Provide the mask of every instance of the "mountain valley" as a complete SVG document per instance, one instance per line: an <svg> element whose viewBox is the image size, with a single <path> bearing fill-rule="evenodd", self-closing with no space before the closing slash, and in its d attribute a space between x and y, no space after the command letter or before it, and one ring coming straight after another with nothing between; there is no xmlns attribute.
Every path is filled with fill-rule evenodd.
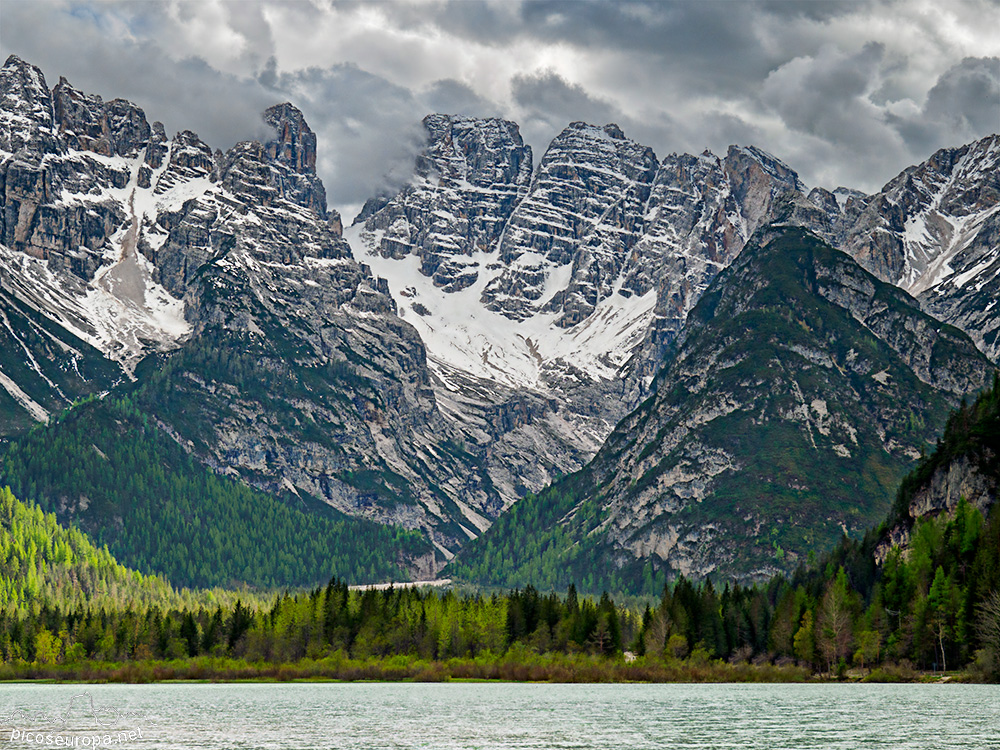
<svg viewBox="0 0 1000 750"><path fill-rule="evenodd" d="M279 103L262 114L272 139L215 151L190 130L168 135L135 104L84 94L62 79L50 90L40 70L12 55L0 70L0 427L7 442L2 482L68 521L79 520L119 558L146 573L178 572L115 542L128 508L102 515L93 488L42 485L45 466L18 459L69 432L85 466L149 432L166 473L197 469L251 490L243 514L274 503L308 517L333 513L324 533L380 539L392 559L337 567L338 574L366 581L388 575L432 576L458 555L450 570L483 584L560 586L599 567L608 574L593 586L719 573L749 581L785 570L883 518L900 479L941 431L949 410L987 385L999 357L1000 135L941 152L904 171L877 194L807 187L790 167L754 146L661 158L613 125L569 124L536 162L513 121L437 114L425 118L426 141L406 187L372 198L349 227L330 206L316 168L317 138L295 106ZM203 560L172 583L295 581L291 572L200 578ZM88 421L111 441L84 445ZM112 401L124 397L137 414L124 418ZM190 532L181 512L166 536ZM324 579L314 565L300 584Z"/></svg>

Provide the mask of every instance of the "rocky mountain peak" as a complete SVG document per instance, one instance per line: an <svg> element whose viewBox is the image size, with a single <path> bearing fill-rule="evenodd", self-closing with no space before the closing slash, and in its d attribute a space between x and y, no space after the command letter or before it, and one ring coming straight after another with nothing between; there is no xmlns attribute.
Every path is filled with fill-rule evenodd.
<svg viewBox="0 0 1000 750"><path fill-rule="evenodd" d="M433 113L424 118L423 123L428 135L427 146L416 162L415 171L420 178L439 180L442 185L459 186L465 182L481 188L492 188L498 184L526 184L530 179L532 163L530 147L525 146L516 123L498 118L476 118Z"/></svg>
<svg viewBox="0 0 1000 750"><path fill-rule="evenodd" d="M888 183L870 203L847 239L848 249L864 266L883 279L920 292L934 281L926 275L942 269L930 268L939 258L935 248L943 243L947 250L957 249L956 245L971 238L965 230L977 228L990 216L978 216L974 227L967 227L967 218L974 214L993 213L1000 202L1000 136L994 135L959 148L940 149L922 164L909 167Z"/></svg>
<svg viewBox="0 0 1000 750"><path fill-rule="evenodd" d="M416 159L414 181L394 196L368 203L357 221L363 223L364 242L382 257L404 259L412 256L419 260L418 271L446 292L455 292L472 286L480 276L480 267L471 258L476 252L488 252L497 241L514 206L527 191L531 176L531 149L524 145L516 124L495 118L473 118L436 114L424 119L428 145Z"/></svg>
<svg viewBox="0 0 1000 750"><path fill-rule="evenodd" d="M41 69L23 60L15 54L10 54L0 70L0 90L4 97L4 105L13 104L15 109L20 109L17 105L22 102L31 105L30 111L38 122L51 121L51 102L50 93Z"/></svg>
<svg viewBox="0 0 1000 750"><path fill-rule="evenodd" d="M993 134L959 149L953 149L949 157L957 160L949 173L952 178L941 200L941 209L955 216L965 216L995 207L1000 201L1000 134Z"/></svg>
<svg viewBox="0 0 1000 750"><path fill-rule="evenodd" d="M778 159L756 147L730 146L723 162L732 187L732 192L740 208L741 213L747 224L748 236L765 222L769 217L776 198L786 192L805 194L806 188L794 171Z"/></svg>
<svg viewBox="0 0 1000 750"><path fill-rule="evenodd" d="M73 87L62 75L53 91L55 121L71 148L91 151L107 156L113 155L105 139L107 133L107 124L103 117L103 101L99 95L89 96Z"/></svg>
<svg viewBox="0 0 1000 750"><path fill-rule="evenodd" d="M620 127L614 123L610 123L603 126L595 126L589 123L582 121L573 121L564 130L564 132L568 130L585 131L583 132L598 130L602 131L611 138L617 140L626 140L626 136Z"/></svg>
<svg viewBox="0 0 1000 750"><path fill-rule="evenodd" d="M616 281L632 247L638 242L658 161L653 150L627 138L615 124L601 127L579 122L570 124L554 139L543 156L529 194L512 213L498 250L504 270L485 287L481 298L486 307L517 321L544 311L558 314L557 326L570 329L594 312L599 301L614 294ZM549 291L549 282L558 267L570 270L569 282Z"/></svg>
<svg viewBox="0 0 1000 750"><path fill-rule="evenodd" d="M97 153L106 156L134 157L140 150L148 145L152 132L142 109L133 103L122 99L115 99L105 103L99 95L86 95L74 87L63 76L52 92L55 124L69 148Z"/></svg>
<svg viewBox="0 0 1000 750"><path fill-rule="evenodd" d="M625 140L625 134L617 124L611 123L606 125L605 125L603 129L605 133L614 139L619 140Z"/></svg>
<svg viewBox="0 0 1000 750"><path fill-rule="evenodd" d="M266 123L275 129L278 137L266 144L267 154L273 159L301 174L316 174L316 157L317 143L315 134L306 122L302 113L292 104L286 102L271 107L264 111L263 118Z"/></svg>
<svg viewBox="0 0 1000 750"><path fill-rule="evenodd" d="M276 131L277 138L264 143L264 151L276 169L275 182L280 194L289 201L313 210L325 220L327 213L325 188L316 174L317 141L314 133L306 122L300 110L287 102L268 108L263 114L264 121ZM339 227L339 214L335 220Z"/></svg>
<svg viewBox="0 0 1000 750"><path fill-rule="evenodd" d="M28 145L45 153L61 153L62 147L54 132L52 98L41 70L13 54L8 57L0 71L0 150L15 153Z"/></svg>
<svg viewBox="0 0 1000 750"><path fill-rule="evenodd" d="M539 179L544 174L551 174L568 181L576 181L581 185L586 185L598 175L588 172L588 168L607 165L613 167L627 179L643 183L651 182L659 162L652 149L627 138L619 126L613 123L602 126L597 126L582 122L574 122L565 128L552 142L543 157L539 166ZM593 183L595 187L601 187L601 183ZM573 165L579 170L574 172Z"/></svg>

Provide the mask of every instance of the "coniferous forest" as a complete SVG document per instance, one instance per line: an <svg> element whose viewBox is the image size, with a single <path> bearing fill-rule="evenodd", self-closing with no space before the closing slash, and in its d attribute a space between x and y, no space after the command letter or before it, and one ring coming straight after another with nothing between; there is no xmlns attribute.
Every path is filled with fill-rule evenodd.
<svg viewBox="0 0 1000 750"><path fill-rule="evenodd" d="M334 578L326 587L248 604L239 600L215 604L173 596L100 605L61 596L59 586L45 584L48 595L18 609L5 608L0 621L0 647L8 676L66 675L114 677L273 675L280 665L299 665L285 670L288 675L347 677L457 676L616 679L633 673L636 679L803 679L814 673L894 679L913 677L915 671L970 669L981 679L1000 678L1000 597L988 588L1000 565L1000 514L993 512L987 522L965 503L955 517L921 522L914 530L912 552L906 559L896 550L878 571L864 544L845 543L818 569L753 587L695 584L683 579L666 588L660 600L643 607L579 595L572 585L565 595L539 593L533 587L489 596L407 588L354 590ZM5 590L18 563L27 580L65 575L66 555L61 540L54 543L49 565L21 524L4 547ZM38 512L19 508L15 512L38 526ZM35 560L20 552L26 540ZM98 552L98 566L113 564Z"/></svg>
<svg viewBox="0 0 1000 750"><path fill-rule="evenodd" d="M490 594L407 588L353 590L335 575L325 587L277 595L177 591L165 581L124 568L105 548L97 549L79 530L62 528L53 515L17 500L8 488L0 492L0 593L0 648L4 676L136 680L205 677L444 679L455 677L574 680L806 679L813 675L899 681L937 670L977 680L1000 680L1000 511L995 504L986 516L962 498L953 512L909 518L910 500L936 468L961 455L988 476L996 476L996 447L1000 441L1000 388L995 387L953 414L937 447L901 486L892 517L860 541L845 540L821 561L790 576L751 586L681 579L668 584L655 600L585 595L571 584L565 594L526 588ZM906 528L906 549L885 544L890 528Z"/></svg>
<svg viewBox="0 0 1000 750"><path fill-rule="evenodd" d="M284 587L324 583L333 575L359 582L375 582L401 576L402 559L429 552L429 544L418 534L343 515L318 500L289 496L284 501L203 467L152 423L130 398L109 398L82 403L60 417L59 429L41 425L8 445L0 463L0 485L8 484L16 496L78 525L100 545L106 545L120 563L144 573L157 573L179 586L201 587L226 586Z"/></svg>

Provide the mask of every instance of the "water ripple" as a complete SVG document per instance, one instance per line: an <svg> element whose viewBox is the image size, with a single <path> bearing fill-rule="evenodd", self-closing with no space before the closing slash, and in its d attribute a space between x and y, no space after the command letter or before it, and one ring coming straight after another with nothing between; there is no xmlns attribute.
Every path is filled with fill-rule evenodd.
<svg viewBox="0 0 1000 750"><path fill-rule="evenodd" d="M418 684L359 683L355 684L175 684L136 686L9 685L0 687L0 716L7 717L17 708L23 716L53 715L84 689L91 694L95 705L129 712L143 737L123 744L134 748L284 750L411 750L417 748L484 750L658 750L667 747L683 750L806 750L814 747L835 750L881 749L904 750L1000 750L1000 687L967 685L596 685L460 683ZM11 725L0 727L0 740L13 746Z"/></svg>

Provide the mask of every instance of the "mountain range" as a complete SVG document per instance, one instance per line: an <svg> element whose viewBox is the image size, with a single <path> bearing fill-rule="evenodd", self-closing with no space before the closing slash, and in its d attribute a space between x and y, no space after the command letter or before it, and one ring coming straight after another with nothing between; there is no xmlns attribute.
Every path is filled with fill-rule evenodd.
<svg viewBox="0 0 1000 750"><path fill-rule="evenodd" d="M263 113L274 137L215 151L189 130L170 137L135 104L84 94L63 78L50 90L40 70L12 55L0 70L0 427L12 446L39 429L59 432L62 411L88 395L125 394L147 424L209 470L308 514L326 506L338 515L419 531L434 549L408 539L390 555L413 573L432 574L463 549L454 567L485 580L508 582L539 566L504 552L525 535L547 546L550 566L601 563L621 576L728 573L753 578L790 566L809 552L884 517L896 483L942 427L949 408L985 385L1000 355L997 292L1000 269L1000 135L936 153L869 196L849 189L807 189L792 169L758 148L731 147L725 156L656 155L612 125L569 124L535 164L514 122L437 114L425 117L426 142L405 188L373 197L346 230L316 174L317 138L294 105L278 104ZM19 492L71 519L82 513L80 499ZM120 506L114 513L87 516L94 529L114 530L134 509ZM499 549L510 575L488 572ZM29 483L7 461L3 481ZM152 561L118 556L154 573Z"/></svg>

